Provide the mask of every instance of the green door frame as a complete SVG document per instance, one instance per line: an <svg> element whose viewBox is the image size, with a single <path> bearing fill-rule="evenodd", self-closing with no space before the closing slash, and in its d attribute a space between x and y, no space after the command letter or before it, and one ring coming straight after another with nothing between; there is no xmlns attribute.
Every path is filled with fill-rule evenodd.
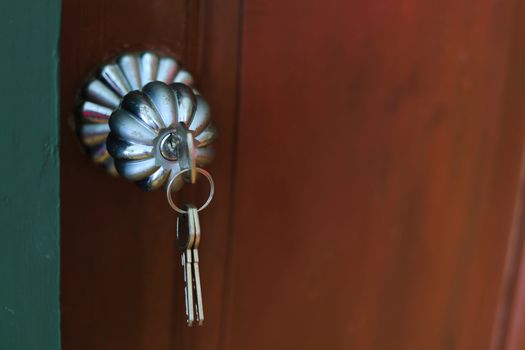
<svg viewBox="0 0 525 350"><path fill-rule="evenodd" d="M59 235L60 221L58 127L58 64L60 17L60 0L15 0L0 2L0 41L2 45L0 60L0 100L2 108L0 112L0 157L2 161L0 180L0 349L54 350L60 348L60 323L59 286L60 256Z"/></svg>

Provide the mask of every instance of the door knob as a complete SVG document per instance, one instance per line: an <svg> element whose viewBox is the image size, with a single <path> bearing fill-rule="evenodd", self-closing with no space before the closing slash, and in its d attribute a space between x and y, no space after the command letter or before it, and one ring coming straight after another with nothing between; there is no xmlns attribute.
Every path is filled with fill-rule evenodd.
<svg viewBox="0 0 525 350"><path fill-rule="evenodd" d="M103 167L110 173L134 182L140 187L147 190L155 190L169 183L172 191L180 189L185 182L196 182L197 168L206 166L212 159L214 154L212 144L217 135L216 127L211 119L209 105L193 86L193 78L189 72L180 68L176 58L148 51L140 53L125 53L102 65L99 69L87 82L81 91L75 121L78 136L92 160ZM175 176L182 173L186 176Z"/></svg>

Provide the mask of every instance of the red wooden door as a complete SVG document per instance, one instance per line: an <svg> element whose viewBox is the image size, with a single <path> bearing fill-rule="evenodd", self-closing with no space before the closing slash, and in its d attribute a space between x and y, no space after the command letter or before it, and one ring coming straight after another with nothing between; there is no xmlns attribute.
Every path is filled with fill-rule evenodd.
<svg viewBox="0 0 525 350"><path fill-rule="evenodd" d="M65 349L173 349L177 348L200 349L520 349L522 289L519 278L522 237L522 173L525 127L523 91L525 87L525 7L516 0L483 0L475 5L450 1L273 1L265 0L116 2L65 0L62 42L62 105L64 115L62 157L62 244L63 340ZM175 215L169 210L162 193L143 193L121 180L109 179L80 157L66 120L76 91L84 76L105 56L124 48L162 47L178 54L196 74L198 87L211 104L220 132L216 160L210 169L217 181L218 194L212 207L202 213L203 236L201 258L207 321L201 329L189 329L184 325L181 278L174 238Z"/></svg>

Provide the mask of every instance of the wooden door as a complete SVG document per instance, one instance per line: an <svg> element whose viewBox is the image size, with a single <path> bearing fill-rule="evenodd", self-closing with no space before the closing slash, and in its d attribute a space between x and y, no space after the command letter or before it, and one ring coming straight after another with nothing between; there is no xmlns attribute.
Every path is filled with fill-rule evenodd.
<svg viewBox="0 0 525 350"><path fill-rule="evenodd" d="M474 349L520 349L522 290L520 271L522 236L522 173L525 127L523 91L525 87L525 8L520 2L487 0L471 4L454 1L272 1L268 0L186 1L104 1L64 0L62 38L62 308L64 349ZM196 75L198 88L209 101L221 133L211 171L217 181L217 195L212 207L202 213L203 236L201 258L207 320L202 328L187 329L182 306L182 281L174 239L175 215L168 208L162 193L143 193L120 179L111 179L83 159L67 122L76 92L86 74L104 58L121 50L157 47L175 52Z"/></svg>

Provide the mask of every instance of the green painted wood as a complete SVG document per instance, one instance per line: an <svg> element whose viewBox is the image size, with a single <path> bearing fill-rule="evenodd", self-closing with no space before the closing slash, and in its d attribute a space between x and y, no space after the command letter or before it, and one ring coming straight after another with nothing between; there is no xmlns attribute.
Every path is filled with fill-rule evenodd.
<svg viewBox="0 0 525 350"><path fill-rule="evenodd" d="M43 350L60 349L59 270L59 165L58 140L58 52L60 17L60 0L14 0L0 2L0 41L2 45L0 59L0 245L0 350Z"/></svg>

